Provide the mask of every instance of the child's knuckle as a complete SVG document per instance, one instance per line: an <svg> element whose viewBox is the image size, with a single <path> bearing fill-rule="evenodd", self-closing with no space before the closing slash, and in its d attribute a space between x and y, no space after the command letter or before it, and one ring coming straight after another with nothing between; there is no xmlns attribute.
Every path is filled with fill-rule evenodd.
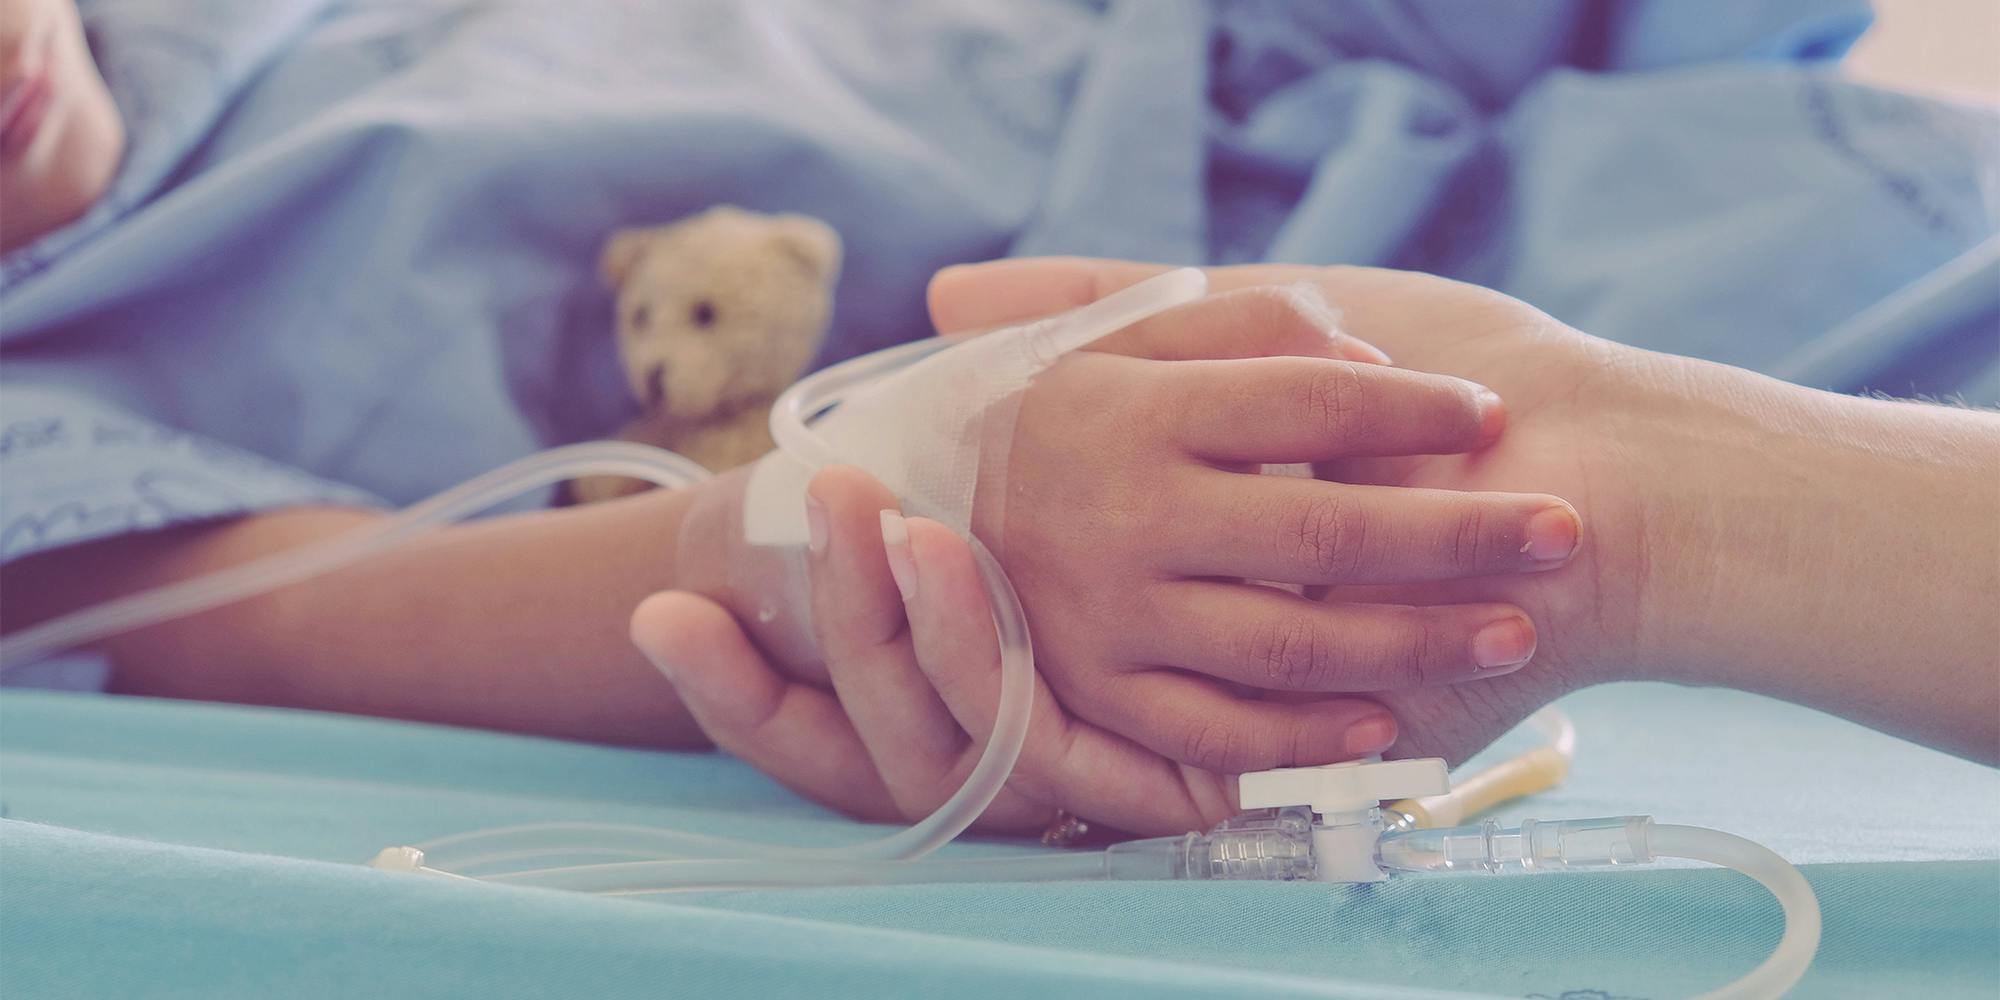
<svg viewBox="0 0 2000 1000"><path fill-rule="evenodd" d="M1286 540L1302 566L1324 581L1351 579L1363 568L1370 529L1365 513L1353 504L1333 495L1321 495L1298 503L1285 523Z"/></svg>
<svg viewBox="0 0 2000 1000"><path fill-rule="evenodd" d="M1217 772L1226 771L1240 756L1240 736L1232 726L1216 720L1202 720L1188 728L1182 742L1182 762L1204 770Z"/></svg>
<svg viewBox="0 0 2000 1000"><path fill-rule="evenodd" d="M1398 638L1389 644L1383 665L1385 680L1395 687L1406 688L1419 688L1427 686L1432 681L1433 669L1442 636L1432 623L1413 616L1398 632Z"/></svg>
<svg viewBox="0 0 2000 1000"><path fill-rule="evenodd" d="M1247 658L1272 688L1280 690L1316 690L1338 666L1338 654L1312 622L1294 618L1261 623L1249 632Z"/></svg>
<svg viewBox="0 0 2000 1000"><path fill-rule="evenodd" d="M1494 545L1488 531L1490 520L1485 510L1477 505L1470 504L1457 513L1447 542L1452 565L1462 569L1474 569L1484 566L1492 560Z"/></svg>

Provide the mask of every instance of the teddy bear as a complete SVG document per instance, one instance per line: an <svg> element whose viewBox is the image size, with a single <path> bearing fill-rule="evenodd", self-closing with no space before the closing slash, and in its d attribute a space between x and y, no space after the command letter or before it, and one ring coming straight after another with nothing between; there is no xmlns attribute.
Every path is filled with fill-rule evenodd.
<svg viewBox="0 0 2000 1000"><path fill-rule="evenodd" d="M608 239L599 263L603 280L616 297L616 343L629 389L644 413L617 433L615 438L672 450L719 472L754 460L772 449L766 417L776 397L801 374L823 341L843 252L838 234L824 222L794 213L773 215L720 206L669 225L621 230ZM650 489L640 480L611 476L582 478L567 485L570 499L590 503Z"/></svg>

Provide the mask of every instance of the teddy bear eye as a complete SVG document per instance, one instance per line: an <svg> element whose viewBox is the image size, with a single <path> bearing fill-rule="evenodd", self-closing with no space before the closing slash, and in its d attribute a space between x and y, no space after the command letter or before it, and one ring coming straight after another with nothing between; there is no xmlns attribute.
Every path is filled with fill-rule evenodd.
<svg viewBox="0 0 2000 1000"><path fill-rule="evenodd" d="M650 319L650 312L648 307L643 304L634 309L631 315L631 325L636 329L643 330L648 326Z"/></svg>
<svg viewBox="0 0 2000 1000"><path fill-rule="evenodd" d="M716 319L716 309L710 301L705 299L697 302L691 307L690 314L691 320L696 326L706 328L712 326Z"/></svg>

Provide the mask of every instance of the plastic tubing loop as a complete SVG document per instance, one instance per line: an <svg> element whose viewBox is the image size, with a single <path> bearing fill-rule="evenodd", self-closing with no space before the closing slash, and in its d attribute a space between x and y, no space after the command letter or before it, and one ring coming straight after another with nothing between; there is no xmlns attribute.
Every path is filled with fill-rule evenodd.
<svg viewBox="0 0 2000 1000"><path fill-rule="evenodd" d="M944 865L927 865L889 880L881 866L829 867L837 859L907 862L936 850L969 827L999 794L1026 740L1033 687L1032 646L1020 601L994 555L976 538L969 538L980 578L988 594L999 641L1001 688L992 736L960 789L923 820L888 836L846 845L806 847L750 842L633 824L545 823L519 825L453 836L413 845L424 854L426 868L444 873L597 856L605 861L491 875L497 881L599 893L635 893L693 889L895 881L945 880ZM826 368L789 388L773 405L770 430L778 449L816 472L838 460L807 423L840 403L853 389L951 345L964 338L935 338L890 348ZM787 859L807 864L777 864Z"/></svg>
<svg viewBox="0 0 2000 1000"><path fill-rule="evenodd" d="M963 786L931 815L901 831L878 839L833 847L806 848L761 844L634 825L579 823L528 824L443 838L418 847L427 855L462 853L451 865L462 868L559 856L593 855L629 859L688 858L645 872L615 864L508 873L506 881L594 891L644 891L711 886L760 886L943 879L949 866L929 866L900 876L880 865L835 869L824 862L836 859L895 861L920 857L953 839L982 814L1006 782L1026 737L1033 681L1032 647L1018 598L994 556L975 538L970 540L981 580L989 594L1001 652L1001 690L993 734ZM191 615L340 569L540 487L583 476L612 475L642 479L666 488L682 488L709 478L707 470L674 453L628 442L593 442L551 449L487 473L379 521L329 539L67 615L0 640L0 671L105 637ZM835 459L805 421L838 403L853 388L956 342L936 337L837 364L795 385L772 411L773 436L783 450L816 471ZM1035 865L976 862L961 877L1028 877ZM1042 877L1071 877L1079 859L1067 859L1063 872ZM805 865L776 863L786 859L815 861ZM752 867L739 862L763 857Z"/></svg>
<svg viewBox="0 0 2000 1000"><path fill-rule="evenodd" d="M1766 960L1743 977L1714 991L1701 995L1696 1000L1764 1000L1781 996L1801 979L1816 955L1821 935L1821 914L1815 892L1797 868L1772 851L1752 841L1726 833L1698 827L1675 825L1654 825L1649 843L1656 855L1695 860L1733 869L1756 880L1772 893L1783 910L1786 926L1780 941Z"/></svg>
<svg viewBox="0 0 2000 1000"><path fill-rule="evenodd" d="M605 862L503 873L505 880L580 891L631 893L745 886L809 885L881 881L880 867L827 868L826 859L908 860L922 857L954 839L983 813L1002 788L1025 744L1035 676L1031 640L1020 600L995 557L978 538L968 535L978 572L989 597L1000 651L1000 694L993 729L978 761L957 792L928 816L902 831L878 839L831 847L800 847L747 842L627 824L549 823L506 827L413 845L425 855L427 869L446 873L496 865L521 866L596 855ZM839 461L828 445L810 430L811 421L833 408L857 388L969 338L972 334L915 341L832 365L796 383L775 401L768 426L777 449L816 472ZM1158 312L1200 298L1208 281L1199 269L1185 268L1160 275L1071 312L1062 327L1040 326L1030 332L1029 346L1046 360ZM714 859L819 859L820 866L776 866L745 882L750 866L713 864ZM897 881L965 879L947 877L951 865L941 863L898 873ZM1102 854L1086 855L1092 875L1048 877L1102 877ZM938 516L907 498L905 514ZM1031 865L1007 869L1024 878ZM1067 341L1053 335L1057 328L1068 331Z"/></svg>
<svg viewBox="0 0 2000 1000"><path fill-rule="evenodd" d="M520 825L442 838L417 847L426 856L460 854L451 861L458 869L582 856L635 859L626 863L672 866L639 872L618 863L508 872L509 880L601 892L758 885L824 884L829 878L885 880L880 866L858 866L837 877L824 860L889 861L919 858L964 832L1000 792L1025 743L1034 676L1031 643L1022 605L995 557L976 537L968 537L999 635L1001 687L993 732L964 785L932 814L895 835L836 847L798 847L753 843L629 824L551 823ZM707 470L675 453L631 443L596 442L553 448L489 472L366 527L227 569L86 609L0 639L0 672L117 633L184 617L339 569L537 488L581 476L612 475L642 479L666 488L680 488L710 478ZM809 421L837 404L855 387L965 339L940 337L906 344L837 364L799 382L780 397L771 414L771 433L779 449L815 472L838 460L826 443L809 430ZM1201 297L1206 277L1192 268L1170 272L1075 311L1071 329L1107 334L1163 309ZM817 859L814 865L760 864L763 873L746 881L746 865L721 863L751 859ZM952 863L909 872L907 878L937 879L949 870L986 870ZM1030 344L1054 354L1075 345L1053 343L1042 327ZM1000 866L1025 876L1037 865ZM450 874L427 863L423 870Z"/></svg>

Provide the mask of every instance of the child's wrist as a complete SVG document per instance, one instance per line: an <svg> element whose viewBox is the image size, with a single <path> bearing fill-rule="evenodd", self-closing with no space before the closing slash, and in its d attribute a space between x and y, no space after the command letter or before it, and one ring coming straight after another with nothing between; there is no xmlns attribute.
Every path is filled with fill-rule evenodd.
<svg viewBox="0 0 2000 1000"><path fill-rule="evenodd" d="M743 503L754 464L723 473L692 492L679 527L674 588L700 594L724 606L778 669L797 677L823 678L806 603L803 553L795 548L756 546L746 540Z"/></svg>

